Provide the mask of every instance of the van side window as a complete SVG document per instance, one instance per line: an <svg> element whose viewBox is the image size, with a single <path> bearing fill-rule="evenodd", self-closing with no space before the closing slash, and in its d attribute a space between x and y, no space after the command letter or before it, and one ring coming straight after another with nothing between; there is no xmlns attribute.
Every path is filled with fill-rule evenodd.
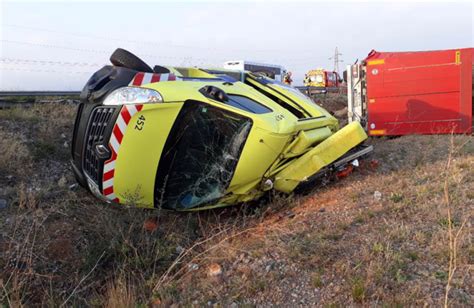
<svg viewBox="0 0 474 308"><path fill-rule="evenodd" d="M261 104L260 104L253 100L244 96L236 95L229 95L228 93L228 101L224 102L227 104L240 109L256 114L261 114L268 113L272 112L272 110L265 106Z"/></svg>

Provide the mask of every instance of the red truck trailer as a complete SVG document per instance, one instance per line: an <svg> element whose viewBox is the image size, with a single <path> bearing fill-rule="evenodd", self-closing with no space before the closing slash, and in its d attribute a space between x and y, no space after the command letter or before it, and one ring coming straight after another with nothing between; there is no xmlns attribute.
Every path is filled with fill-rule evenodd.
<svg viewBox="0 0 474 308"><path fill-rule="evenodd" d="M349 122L360 121L371 136L390 135L429 134L472 134L473 102L473 48L463 48L448 50L412 52L379 52L372 50L360 64L349 65L347 69L348 99L348 114Z"/></svg>

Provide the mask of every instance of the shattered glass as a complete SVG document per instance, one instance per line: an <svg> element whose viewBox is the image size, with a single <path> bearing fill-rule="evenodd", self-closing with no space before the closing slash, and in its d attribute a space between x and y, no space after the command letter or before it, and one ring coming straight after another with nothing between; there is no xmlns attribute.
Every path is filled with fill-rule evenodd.
<svg viewBox="0 0 474 308"><path fill-rule="evenodd" d="M223 196L230 182L252 124L250 119L226 111L200 102L187 101L178 116L165 146L159 166L156 183L155 201L157 206L173 209L189 209L209 204Z"/></svg>

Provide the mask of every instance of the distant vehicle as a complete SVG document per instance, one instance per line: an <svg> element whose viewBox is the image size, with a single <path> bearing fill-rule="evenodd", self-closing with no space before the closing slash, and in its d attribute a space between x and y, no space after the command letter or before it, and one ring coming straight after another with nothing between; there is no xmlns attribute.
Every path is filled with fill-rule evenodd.
<svg viewBox="0 0 474 308"><path fill-rule="evenodd" d="M324 93L331 92L337 92L341 80L337 72L324 70L325 69L317 69L311 70L306 74L304 81L304 85L306 88L307 94L310 96L314 94Z"/></svg>
<svg viewBox="0 0 474 308"><path fill-rule="evenodd" d="M248 71L257 74L273 79L277 81L282 82L284 77L287 73L287 70L283 66L270 64L260 63L242 60L237 60L235 61L228 61L224 63L223 68L231 70Z"/></svg>
<svg viewBox="0 0 474 308"><path fill-rule="evenodd" d="M372 136L391 135L472 133L473 101L473 48L414 52L378 52L373 49L362 62L347 67L348 106L348 122L359 121Z"/></svg>

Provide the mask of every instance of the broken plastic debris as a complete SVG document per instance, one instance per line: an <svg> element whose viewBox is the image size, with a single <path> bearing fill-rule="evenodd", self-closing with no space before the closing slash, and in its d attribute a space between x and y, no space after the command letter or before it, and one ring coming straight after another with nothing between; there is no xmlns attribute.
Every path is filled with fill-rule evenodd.
<svg viewBox="0 0 474 308"><path fill-rule="evenodd" d="M143 226L144 229L149 232L153 232L153 231L157 230L158 226L158 218L156 217L150 217L146 219Z"/></svg>
<svg viewBox="0 0 474 308"><path fill-rule="evenodd" d="M209 276L218 276L222 274L222 268L219 264L215 263L211 263L208 269L208 272Z"/></svg>
<svg viewBox="0 0 474 308"><path fill-rule="evenodd" d="M375 191L374 194L374 198L376 201L380 201L382 197L382 193L379 191Z"/></svg>
<svg viewBox="0 0 474 308"><path fill-rule="evenodd" d="M379 161L374 159L373 159L370 161L370 165L372 169L376 169L379 165Z"/></svg>
<svg viewBox="0 0 474 308"><path fill-rule="evenodd" d="M343 170L339 171L336 175L338 179L344 178L351 174L354 168L355 167L351 164L348 164Z"/></svg>
<svg viewBox="0 0 474 308"><path fill-rule="evenodd" d="M273 184L272 180L268 179L267 180L266 179L262 185L262 189L265 191L270 190L273 188Z"/></svg>
<svg viewBox="0 0 474 308"><path fill-rule="evenodd" d="M184 252L184 248L182 246L178 245L176 248L176 253L180 254Z"/></svg>

